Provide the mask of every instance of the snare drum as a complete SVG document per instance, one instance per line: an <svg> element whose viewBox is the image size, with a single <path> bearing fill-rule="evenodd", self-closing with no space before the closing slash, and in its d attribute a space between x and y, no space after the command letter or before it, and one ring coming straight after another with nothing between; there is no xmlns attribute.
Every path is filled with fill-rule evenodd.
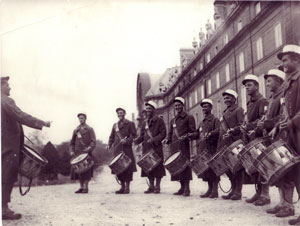
<svg viewBox="0 0 300 226"><path fill-rule="evenodd" d="M231 172L234 174L240 170L244 168L243 167L239 158L238 159L238 154L243 150L244 146L244 142L240 139L231 144L225 151L224 154L224 158L228 165Z"/></svg>
<svg viewBox="0 0 300 226"><path fill-rule="evenodd" d="M73 169L75 173L80 174L85 172L89 170L94 164L94 162L91 156L87 153L82 153L78 155L77 155L71 159L70 163L72 168Z"/></svg>
<svg viewBox="0 0 300 226"><path fill-rule="evenodd" d="M265 178L267 182L270 186L274 185L278 180L284 176L291 167L300 162L300 157L295 152L287 143L282 140L278 140L272 144L255 160L254 165L257 169L261 176Z"/></svg>
<svg viewBox="0 0 300 226"><path fill-rule="evenodd" d="M167 158L165 162L164 163L165 168L168 170L171 175L171 176L175 176L179 174L185 170L185 169L188 165L188 159L180 152L182 151L177 151L179 152L176 152Z"/></svg>
<svg viewBox="0 0 300 226"><path fill-rule="evenodd" d="M33 179L38 176L38 175L43 167L47 165L48 162L47 159L40 154L32 148L25 144L24 145L22 151L23 154L20 165L19 166L19 171L20 175L25 177L29 179Z"/></svg>
<svg viewBox="0 0 300 226"><path fill-rule="evenodd" d="M225 162L224 157L224 152L226 151L227 147L228 146L224 146L221 150L211 157L211 158L208 162L209 167L212 169L217 176L220 176L225 173L229 170L229 167L227 163Z"/></svg>
<svg viewBox="0 0 300 226"><path fill-rule="evenodd" d="M257 159L259 155L265 151L270 143L270 142L268 139L264 138L259 138L257 139L256 139L247 144L244 148L238 155L238 157L241 161L242 166L244 167L248 175L252 175L253 173L257 172L257 170L255 166L253 164L255 160L256 159Z"/></svg>
<svg viewBox="0 0 300 226"><path fill-rule="evenodd" d="M207 163L211 156L211 155L207 149L196 156L192 161L188 162L188 163L190 167L195 173L198 177L202 177L205 172L209 169L209 165Z"/></svg>
<svg viewBox="0 0 300 226"><path fill-rule="evenodd" d="M132 161L124 152L122 152L117 155L117 156L112 159L109 165L109 166L114 174L118 175L122 173L127 169L128 169Z"/></svg>
<svg viewBox="0 0 300 226"><path fill-rule="evenodd" d="M144 155L137 163L143 170L146 173L150 173L153 169L159 165L162 160L158 154L152 149Z"/></svg>

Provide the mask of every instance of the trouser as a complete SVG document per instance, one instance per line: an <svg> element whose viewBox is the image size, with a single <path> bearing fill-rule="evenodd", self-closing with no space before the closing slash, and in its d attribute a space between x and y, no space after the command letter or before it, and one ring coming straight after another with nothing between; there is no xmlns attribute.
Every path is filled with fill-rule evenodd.
<svg viewBox="0 0 300 226"><path fill-rule="evenodd" d="M230 172L226 173L229 178L229 179L231 183L232 189L231 193L233 194L235 193L239 195L241 195L242 191L243 183L243 171L241 170L237 172L238 173L233 174Z"/></svg>
<svg viewBox="0 0 300 226"><path fill-rule="evenodd" d="M8 206L7 205L7 203L11 201L11 195L14 183L2 183L2 207Z"/></svg>

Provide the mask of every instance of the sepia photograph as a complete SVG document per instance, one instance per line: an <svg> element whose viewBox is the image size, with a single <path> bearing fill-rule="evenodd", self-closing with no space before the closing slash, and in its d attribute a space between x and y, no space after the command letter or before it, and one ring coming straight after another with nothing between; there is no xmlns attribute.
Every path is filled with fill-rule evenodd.
<svg viewBox="0 0 300 226"><path fill-rule="evenodd" d="M214 0L0 0L1 141L1 189L2 213L1 226L239 226L259 226L300 225L300 1Z"/></svg>

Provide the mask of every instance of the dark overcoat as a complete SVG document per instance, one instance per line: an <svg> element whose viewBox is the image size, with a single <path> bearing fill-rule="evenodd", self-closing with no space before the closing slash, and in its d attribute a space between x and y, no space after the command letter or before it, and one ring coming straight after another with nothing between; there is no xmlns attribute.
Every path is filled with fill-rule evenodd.
<svg viewBox="0 0 300 226"><path fill-rule="evenodd" d="M75 156L82 153L87 152L92 158L92 152L96 146L96 137L93 128L86 124L82 125L79 125L73 132L72 138L70 142L70 146L71 150L75 153ZM71 172L71 178L72 180L81 179L90 179L93 175L93 166L89 171L84 173L79 177L72 169Z"/></svg>
<svg viewBox="0 0 300 226"><path fill-rule="evenodd" d="M126 119L123 120L115 123L111 131L111 133L109 137L109 146L113 151L113 155L116 156L123 151L132 161L132 162L128 169L123 173L126 174L132 174L132 173L137 171L136 167L135 160L133 153L132 146L133 139L137 137L136 131L135 124L132 122ZM118 132L122 139L127 138L125 144L120 144L120 138L117 133L117 132L119 128L119 132ZM129 176L131 178L132 176L133 175Z"/></svg>
<svg viewBox="0 0 300 226"><path fill-rule="evenodd" d="M22 127L22 125L41 130L44 124L44 122L24 112L16 106L15 101L11 98L5 95L1 95L1 147L2 169L2 183L13 183L17 180L18 170L19 165L21 156L21 149L23 146L24 137Z"/></svg>
<svg viewBox="0 0 300 226"><path fill-rule="evenodd" d="M204 118L200 124L197 133L197 137L199 137L198 148L197 152L200 153L204 151L208 151L211 156L216 153L217 149L220 125L220 120L217 118L212 114L209 115L204 117ZM210 168L202 177L204 181L208 181L211 179L216 179L218 178Z"/></svg>
<svg viewBox="0 0 300 226"><path fill-rule="evenodd" d="M164 157L162 145L162 141L166 136L166 127L164 122L163 119L157 116L153 116L153 117L144 121L142 125L141 134L137 140L137 144L142 143L142 147L143 147L142 151L143 155L149 151L151 149L153 149L159 156L162 160L158 166L148 174L142 170L141 176L143 177L147 177L151 178L155 177L160 178L166 175L165 169L163 165L164 159ZM150 143L148 141L150 138L149 133L150 132L154 142ZM148 131L147 133L146 127L147 123L149 127L149 132Z"/></svg>
<svg viewBox="0 0 300 226"><path fill-rule="evenodd" d="M195 135L191 136L189 140L188 138L187 138L181 141L178 141L178 136L180 137L188 134L195 134L196 130L195 120L193 116L189 115L185 112L181 112L180 114L176 115L176 117L171 120L168 135L168 140L170 144L171 152L174 153L180 150L183 155L189 160L190 160L190 147L189 143L190 139L198 139ZM175 176L171 176L171 180L174 181L183 181L192 180L192 173L191 169L188 165L185 170L181 173Z"/></svg>

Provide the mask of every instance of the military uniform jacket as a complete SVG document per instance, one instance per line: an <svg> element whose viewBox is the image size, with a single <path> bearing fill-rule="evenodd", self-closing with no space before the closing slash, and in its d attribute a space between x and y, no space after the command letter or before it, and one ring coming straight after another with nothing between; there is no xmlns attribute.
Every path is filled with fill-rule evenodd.
<svg viewBox="0 0 300 226"><path fill-rule="evenodd" d="M1 146L2 168L2 183L12 183L17 180L18 170L20 159L21 150L23 146L24 137L22 127L22 125L41 130L44 124L44 122L24 112L16 106L15 101L11 98L2 94L1 99Z"/></svg>
<svg viewBox="0 0 300 226"><path fill-rule="evenodd" d="M193 116L189 115L185 112L181 112L181 113L171 120L170 125L168 136L169 143L171 144L171 149L172 153L176 152L180 150L181 150L184 155L189 159L190 159L189 139L186 139L182 141L176 142L178 139L177 135L178 136L180 137L188 134L189 133L194 134L189 138L193 139L197 139L197 136L195 135L196 129L195 120ZM176 134L175 129L175 127L178 133L179 134Z"/></svg>
<svg viewBox="0 0 300 226"><path fill-rule="evenodd" d="M258 120L262 118L262 117L265 113L265 109L264 111L265 106L268 106L268 102L266 98L265 98L260 94L259 93L255 96L250 98L250 99L247 103L247 119L246 130L248 131L253 130L256 128Z"/></svg>
<svg viewBox="0 0 300 226"><path fill-rule="evenodd" d="M289 144L296 150L299 155L300 153L300 72L298 71L297 71L287 76L287 80L283 85L283 90L286 104L286 108L288 115L289 119L292 121L292 125L289 129L288 140Z"/></svg>
<svg viewBox="0 0 300 226"><path fill-rule="evenodd" d="M241 126L244 120L244 111L242 107L240 107L236 104L233 105L229 107L228 107L223 111L219 134L218 147L218 151L222 149L225 145L229 146L232 143L241 138L240 129L239 127ZM223 136L227 131L228 128L233 129L233 135L227 140L223 140Z"/></svg>
<svg viewBox="0 0 300 226"><path fill-rule="evenodd" d="M270 132L278 122L280 119L280 115L282 111L280 100L280 99L283 95L283 89L281 88L279 88L279 90L271 95L268 101L269 102L268 106L268 110L266 115L266 119L264 122L263 128L266 129L267 132Z"/></svg>
<svg viewBox="0 0 300 226"><path fill-rule="evenodd" d="M109 144L108 144L113 150L114 157L115 156L116 156L121 152L123 151L132 161L131 165L130 166L127 170L129 172L135 172L136 170L135 159L133 154L132 145L133 139L137 136L136 131L135 124L127 119L123 119L125 120L119 121L115 124L114 124L109 137ZM118 136L120 135L123 140L123 138L127 138L125 144L120 144L120 137ZM119 135L117 133L118 129L119 131Z"/></svg>
<svg viewBox="0 0 300 226"><path fill-rule="evenodd" d="M205 150L209 150L210 154L214 154L216 152L218 141L220 126L220 120L217 118L212 114L209 115L204 117L203 121L201 123L197 132L197 134L200 138L198 146L198 153L199 151L201 152ZM203 139L204 136L206 136L206 139Z"/></svg>
<svg viewBox="0 0 300 226"><path fill-rule="evenodd" d="M73 131L73 135L70 144L71 149L75 154L79 154L85 152L91 153L94 149L96 145L96 139L95 134L93 128L86 124L84 125L80 125Z"/></svg>

